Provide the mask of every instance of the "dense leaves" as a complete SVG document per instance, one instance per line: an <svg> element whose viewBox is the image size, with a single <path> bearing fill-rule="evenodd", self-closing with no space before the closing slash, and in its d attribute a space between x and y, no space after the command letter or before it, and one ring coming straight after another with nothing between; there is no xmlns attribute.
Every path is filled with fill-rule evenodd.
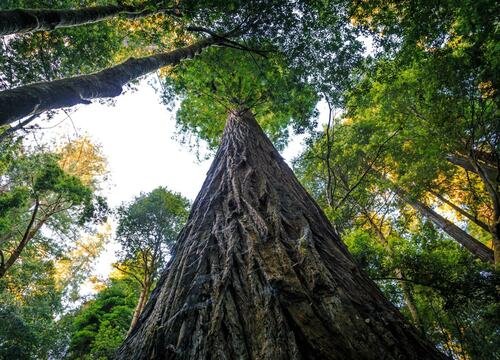
<svg viewBox="0 0 500 360"><path fill-rule="evenodd" d="M177 114L177 120L180 132L186 138L190 135L196 135L198 139L206 140L210 148L215 148L220 140L227 116L229 110L241 108L251 108L258 116L260 124L277 146L282 148L287 141L289 126L293 126L297 132L302 132L308 128L314 127L314 108L317 96L311 87L299 82L296 74L287 67L282 56L272 55L266 59L254 54L231 49L211 49L188 65L178 67L170 72L165 81L164 101L169 105L173 105L180 98L181 104Z"/></svg>
<svg viewBox="0 0 500 360"><path fill-rule="evenodd" d="M104 289L98 293L95 298L86 302L76 313L73 318L71 328L71 338L67 359L111 359L116 349L124 339L130 324L134 307L136 302L137 292L136 288L129 278L118 278L110 281Z"/></svg>

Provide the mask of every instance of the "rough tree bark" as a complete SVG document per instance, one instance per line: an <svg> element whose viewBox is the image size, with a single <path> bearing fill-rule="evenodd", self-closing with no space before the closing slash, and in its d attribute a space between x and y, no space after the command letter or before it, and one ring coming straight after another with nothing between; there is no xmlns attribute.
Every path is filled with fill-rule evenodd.
<svg viewBox="0 0 500 360"><path fill-rule="evenodd" d="M300 184L249 112L231 113L226 126L222 143L194 205L188 222L178 238L175 254L153 293L137 325L117 353L117 359L287 359L444 359L442 355L418 336L415 330L383 296L374 283L361 272L321 210Z"/></svg>
<svg viewBox="0 0 500 360"><path fill-rule="evenodd" d="M178 15L176 11L172 9L166 10L157 10L145 9L137 6L117 5L108 5L106 6L98 6L86 8L70 10L56 9L20 9L4 10L0 11L0 35L16 34L37 31L49 31L58 28L77 26L93 23L120 16L125 18L134 19L162 12Z"/></svg>
<svg viewBox="0 0 500 360"><path fill-rule="evenodd" d="M456 225L433 210L423 203L410 197L404 190L393 184L392 189L401 199L407 203L423 216L432 222L445 232L477 258L485 262L494 263L494 252L478 240L473 237Z"/></svg>
<svg viewBox="0 0 500 360"><path fill-rule="evenodd" d="M131 58L124 62L96 73L47 82L36 83L0 92L0 126L5 125L28 116L41 113L45 111L74 106L78 104L89 104L91 99L111 97L115 97L121 94L123 86L131 81L165 66L173 66L185 59L191 58L198 54L204 49L210 46L224 41L222 37L211 37L199 41L194 44L168 52L140 58Z"/></svg>

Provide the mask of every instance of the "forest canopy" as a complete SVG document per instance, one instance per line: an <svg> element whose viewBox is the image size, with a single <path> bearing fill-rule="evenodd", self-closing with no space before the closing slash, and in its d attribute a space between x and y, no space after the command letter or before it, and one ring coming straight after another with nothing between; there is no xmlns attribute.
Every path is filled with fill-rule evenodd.
<svg viewBox="0 0 500 360"><path fill-rule="evenodd" d="M0 5L0 355L0 359L224 358L365 359L379 351L391 358L443 358L481 360L500 358L500 200L499 23L500 5L494 0L395 1L329 0L172 1L160 0L4 0ZM157 101L175 124L175 138L163 137L196 157L214 160L196 201L154 178L156 186L129 193L117 204L110 183L117 164L94 136L78 132L72 117L97 103L118 111L120 97L141 95L151 86ZM296 146L290 170L278 152ZM129 168L126 176L131 183L152 176ZM168 177L188 181L188 175L180 169L168 168ZM169 154L148 154L159 168ZM70 134L59 125L70 119L74 132ZM109 271L100 273L98 263L105 263ZM112 136L121 137L118 122ZM43 136L56 133L55 141ZM131 126L141 127L141 118Z"/></svg>

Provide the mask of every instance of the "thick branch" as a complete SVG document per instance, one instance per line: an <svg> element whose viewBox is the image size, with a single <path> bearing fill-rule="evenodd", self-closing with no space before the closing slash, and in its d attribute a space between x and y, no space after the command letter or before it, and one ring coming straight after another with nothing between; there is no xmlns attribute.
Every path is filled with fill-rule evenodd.
<svg viewBox="0 0 500 360"><path fill-rule="evenodd" d="M115 97L121 94L123 86L131 81L165 66L173 66L185 59L189 59L200 53L205 48L220 42L220 40L212 37L199 41L192 45L164 53L141 58L131 58L124 62L96 73L47 82L36 83L0 92L0 126L5 125L29 115L39 114L45 111L74 106L78 104L89 104L91 99L111 97Z"/></svg>
<svg viewBox="0 0 500 360"><path fill-rule="evenodd" d="M99 22L110 18L121 17L132 19L143 17L157 13L168 13L173 15L177 15L177 11L170 9L167 10L163 9L146 9L134 6L114 5L106 5L72 10L54 9L17 9L0 11L0 35L5 35L30 32L35 31L49 31L57 28L61 28L77 26Z"/></svg>

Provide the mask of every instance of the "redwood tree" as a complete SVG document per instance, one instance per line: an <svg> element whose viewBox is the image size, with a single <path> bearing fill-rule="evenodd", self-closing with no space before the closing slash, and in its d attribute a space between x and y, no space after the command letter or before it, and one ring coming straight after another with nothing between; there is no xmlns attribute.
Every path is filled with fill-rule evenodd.
<svg viewBox="0 0 500 360"><path fill-rule="evenodd" d="M297 180L248 110L233 111L229 115L221 144L201 191L194 204L187 224L178 239L175 254L153 293L138 323L116 355L118 359L370 359L439 359L444 358L433 347L418 337L414 328L407 324L399 313L382 295L376 286L359 269L321 210Z"/></svg>

